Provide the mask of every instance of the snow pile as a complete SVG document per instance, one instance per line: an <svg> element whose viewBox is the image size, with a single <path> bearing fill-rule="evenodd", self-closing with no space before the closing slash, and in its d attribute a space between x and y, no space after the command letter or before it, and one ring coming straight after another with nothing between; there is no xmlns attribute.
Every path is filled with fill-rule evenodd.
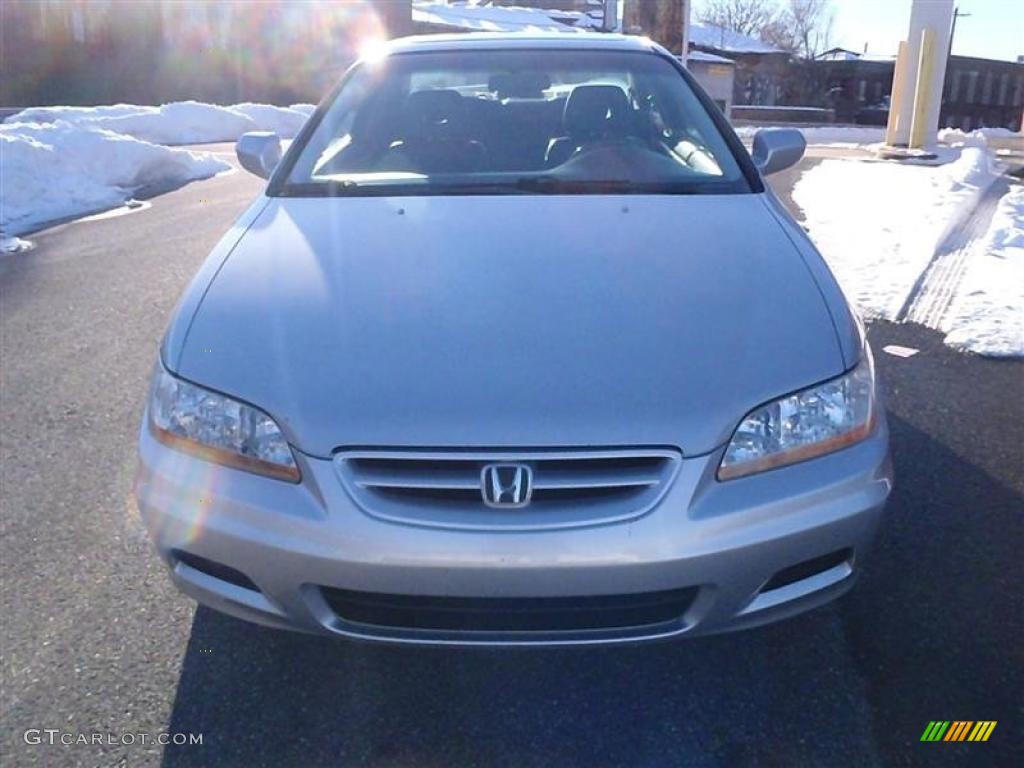
<svg viewBox="0 0 1024 768"><path fill-rule="evenodd" d="M91 213L119 206L141 188L177 185L195 179L209 177L232 167L209 153L198 153L156 145L86 124L75 124L60 120L49 124L7 123L0 126L0 230L6 238L32 230L47 222Z"/></svg>
<svg viewBox="0 0 1024 768"><path fill-rule="evenodd" d="M112 106L84 107L48 107L27 109L9 118L5 123L51 123L59 120L113 131L156 144L173 145L235 141L244 132L258 130L276 131L281 138L293 138L315 107L302 104L285 107L252 103L244 103L227 107L193 101L167 103L159 107L120 104Z"/></svg>
<svg viewBox="0 0 1024 768"><path fill-rule="evenodd" d="M257 123L246 115L232 109L191 101L167 104L160 107L140 108L141 112L113 117L100 117L87 120L87 124L127 135L150 143L170 145L234 141L243 133L257 129Z"/></svg>
<svg viewBox="0 0 1024 768"><path fill-rule="evenodd" d="M60 120L75 122L82 120L111 117L118 117L155 109L151 107L123 104L88 107L59 106L51 107L38 107L25 109L7 118L6 123L20 122L31 123L50 123Z"/></svg>
<svg viewBox="0 0 1024 768"><path fill-rule="evenodd" d="M0 148L3 174L0 186L0 230L7 236L33 230L43 224L119 206L141 188L171 187L231 169L229 164L207 153L196 153L160 146L234 141L246 131L272 130L285 139L294 138L316 106L302 103L287 108L248 102L227 107L186 100L156 107L122 104L92 107L42 107L23 110L0 125ZM15 237L4 237L1 248L5 253L21 247Z"/></svg>
<svg viewBox="0 0 1024 768"><path fill-rule="evenodd" d="M865 315L894 319L943 239L969 216L982 193L995 178L988 153L980 148L966 147L954 163L933 167L828 158L804 174L794 187L792 197L804 212L806 226L849 298Z"/></svg>
<svg viewBox="0 0 1024 768"><path fill-rule="evenodd" d="M970 255L966 272L943 323L942 330L947 332L946 343L955 347L990 356L1024 356L1024 187L1014 185L1002 199L987 232Z"/></svg>
<svg viewBox="0 0 1024 768"><path fill-rule="evenodd" d="M0 236L0 253L12 253L30 250L33 246L30 242L13 237Z"/></svg>
<svg viewBox="0 0 1024 768"><path fill-rule="evenodd" d="M160 107L121 105L114 107L56 107L29 109L9 118L6 124L14 123L63 121L89 127L104 129L152 143L168 145L233 141L246 131L257 130L257 123L244 113L228 108L192 101L168 103Z"/></svg>
<svg viewBox="0 0 1024 768"><path fill-rule="evenodd" d="M230 110L242 113L248 117L262 130L275 132L281 138L293 139L305 122L309 115L293 108L283 108L270 105L254 103L242 103L231 106Z"/></svg>
<svg viewBox="0 0 1024 768"><path fill-rule="evenodd" d="M945 128L938 131L937 137L939 142L953 146L983 146L994 140L1019 138L1019 134L1004 128L982 128L969 132L965 132L959 129Z"/></svg>
<svg viewBox="0 0 1024 768"><path fill-rule="evenodd" d="M755 126L746 125L735 127L737 135L743 140L752 140L755 133L764 128L787 128L799 130L804 136L809 145L822 145L844 147L874 144L884 141L885 129L880 127L852 125L830 125L810 126L788 125L766 126Z"/></svg>

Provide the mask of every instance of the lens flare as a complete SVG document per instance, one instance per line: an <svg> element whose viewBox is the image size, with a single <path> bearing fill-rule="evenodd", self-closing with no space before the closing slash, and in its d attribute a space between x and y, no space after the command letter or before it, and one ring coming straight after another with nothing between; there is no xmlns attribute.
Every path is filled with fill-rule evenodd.
<svg viewBox="0 0 1024 768"><path fill-rule="evenodd" d="M197 461L188 455L172 451L161 451L158 465L151 468L146 485L136 484L136 492L142 516L145 520L144 508L151 504L166 511L158 529L149 528L149 535L165 549L182 548L201 539L206 528L206 522L213 510L214 499L221 498L224 492L223 481L227 471L212 463ZM139 477L145 475L140 470Z"/></svg>
<svg viewBox="0 0 1024 768"><path fill-rule="evenodd" d="M358 47L359 58L366 63L370 65L376 64L383 60L388 54L388 47L385 39L376 37L371 37L361 42Z"/></svg>
<svg viewBox="0 0 1024 768"><path fill-rule="evenodd" d="M4 0L0 36L6 69L0 81L0 95L9 104L98 104L120 102L150 104L189 99L227 104L253 100L280 104L317 101L359 55L365 42L389 37L387 23L393 7L390 0L260 0L256 2L176 0L122 2L74 0L17 3Z"/></svg>

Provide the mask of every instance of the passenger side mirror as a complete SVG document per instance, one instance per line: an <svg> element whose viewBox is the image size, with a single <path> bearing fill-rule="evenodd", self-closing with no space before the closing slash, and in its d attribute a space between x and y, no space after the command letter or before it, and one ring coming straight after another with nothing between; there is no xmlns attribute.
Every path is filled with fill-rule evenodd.
<svg viewBox="0 0 1024 768"><path fill-rule="evenodd" d="M273 132L260 131L246 133L240 136L236 144L236 155L243 168L263 178L269 178L274 169L280 161L282 154L280 138Z"/></svg>
<svg viewBox="0 0 1024 768"><path fill-rule="evenodd" d="M802 133L798 130L790 128L771 128L760 130L754 135L752 157L755 164L763 175L768 175L788 168L796 164L803 156L806 146L806 141Z"/></svg>

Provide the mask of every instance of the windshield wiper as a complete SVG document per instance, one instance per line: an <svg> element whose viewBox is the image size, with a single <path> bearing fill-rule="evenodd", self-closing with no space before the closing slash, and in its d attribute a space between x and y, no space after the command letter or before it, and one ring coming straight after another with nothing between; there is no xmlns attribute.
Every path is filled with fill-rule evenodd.
<svg viewBox="0 0 1024 768"><path fill-rule="evenodd" d="M286 184L281 190L279 194L285 197L322 197L343 196L355 193L360 186L358 182L347 180L329 180L316 182L296 183Z"/></svg>
<svg viewBox="0 0 1024 768"><path fill-rule="evenodd" d="M348 179L332 179L314 183L290 184L284 187L279 194L285 197L345 197L477 195L519 195L542 194L553 195L698 194L704 191L704 185L687 181L662 181L646 182L617 179L577 179L548 175L514 177L506 181L490 181L474 183L470 181L438 181L430 183L359 181Z"/></svg>
<svg viewBox="0 0 1024 768"><path fill-rule="evenodd" d="M343 195L350 194L361 186L358 182L350 179L333 179L326 182L325 187L328 195Z"/></svg>
<svg viewBox="0 0 1024 768"><path fill-rule="evenodd" d="M525 191L547 194L578 194L582 193L601 194L613 194L680 192L682 185L678 182L642 182L620 179L576 179L553 176L538 176L536 177L522 177L515 182L516 187Z"/></svg>
<svg viewBox="0 0 1024 768"><path fill-rule="evenodd" d="M618 187L628 186L629 182L615 181L596 181L572 179L568 179L552 176L532 176L519 178L515 182L515 186L521 190L549 194L569 193L599 189L603 190Z"/></svg>

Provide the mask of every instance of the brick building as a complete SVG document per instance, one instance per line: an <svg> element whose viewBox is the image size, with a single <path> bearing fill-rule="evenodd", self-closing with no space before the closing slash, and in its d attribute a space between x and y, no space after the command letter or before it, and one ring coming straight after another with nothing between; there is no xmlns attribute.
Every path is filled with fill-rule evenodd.
<svg viewBox="0 0 1024 768"><path fill-rule="evenodd" d="M893 58L871 57L840 49L833 49L813 61L794 64L801 73L794 76L800 83L801 98L807 105L826 106L835 109L838 122L886 124L895 63ZM970 130L981 127L1002 127L1019 131L1024 103L1024 63L953 55L948 60L939 123L941 127L952 127Z"/></svg>

